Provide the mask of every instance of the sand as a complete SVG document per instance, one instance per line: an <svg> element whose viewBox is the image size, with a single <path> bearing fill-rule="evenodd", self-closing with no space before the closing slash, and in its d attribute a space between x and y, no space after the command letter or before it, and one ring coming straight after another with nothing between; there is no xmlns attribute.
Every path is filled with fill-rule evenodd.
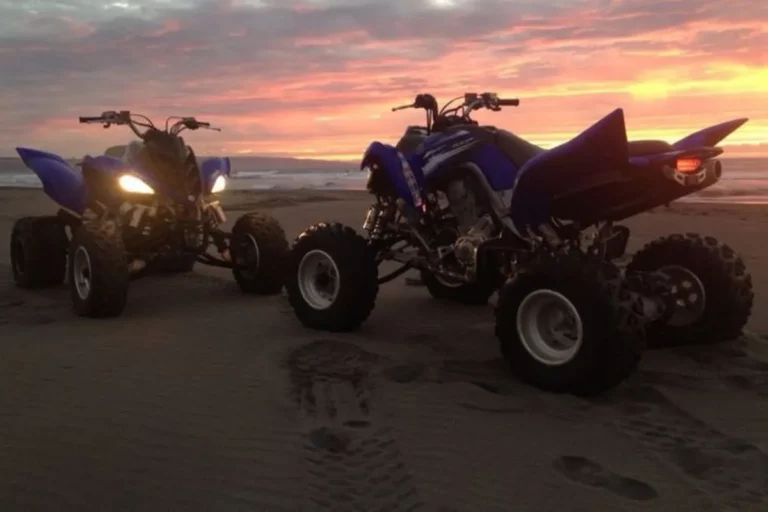
<svg viewBox="0 0 768 512"><path fill-rule="evenodd" d="M768 252L761 247L768 222L768 210L762 207L682 205L639 216L628 223L634 232L631 250L661 234L695 231L718 237L740 251L752 273L756 294L755 311L745 337L719 346L649 350L637 374L614 393L592 400L543 393L510 378L496 348L491 306L475 308L437 302L421 287L406 286L403 277L383 287L373 315L360 332L342 335L305 330L295 320L284 296L261 298L241 295L226 270L201 267L189 275L149 277L132 283L128 307L119 319L97 321L72 316L66 288L34 292L18 290L10 282L7 242L0 248L0 375L0 510L5 511L170 511L292 511L297 510L358 511L668 511L768 511L768 348L764 335L768 334ZM238 209L264 209L276 216L291 237L317 220L337 220L359 227L370 199L363 193L300 192L235 193L225 198L232 218ZM12 221L21 216L56 210L40 191L0 190L0 238L7 241Z"/></svg>

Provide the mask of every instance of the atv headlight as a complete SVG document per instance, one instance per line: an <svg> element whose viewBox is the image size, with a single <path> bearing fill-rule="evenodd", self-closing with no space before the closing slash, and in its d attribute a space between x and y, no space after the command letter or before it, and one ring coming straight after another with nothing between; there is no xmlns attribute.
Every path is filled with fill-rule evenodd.
<svg viewBox="0 0 768 512"><path fill-rule="evenodd" d="M211 189L211 193L218 193L224 191L226 187L226 179L223 175L219 175L216 179Z"/></svg>
<svg viewBox="0 0 768 512"><path fill-rule="evenodd" d="M121 189L126 192L140 194L153 194L156 192L141 179L133 175L126 174L118 177L118 183Z"/></svg>

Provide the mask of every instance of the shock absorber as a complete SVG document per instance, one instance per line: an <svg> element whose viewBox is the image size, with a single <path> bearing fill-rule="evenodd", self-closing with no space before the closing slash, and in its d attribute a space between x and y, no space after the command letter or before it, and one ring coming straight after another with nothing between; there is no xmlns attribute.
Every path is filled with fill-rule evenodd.
<svg viewBox="0 0 768 512"><path fill-rule="evenodd" d="M368 232L371 240L378 240L382 234L391 214L394 210L392 205L386 205L379 202L371 206L363 224L363 229Z"/></svg>
<svg viewBox="0 0 768 512"><path fill-rule="evenodd" d="M379 214L381 210L381 206L378 202L370 207L363 224L363 229L367 232L373 237L373 231L376 226Z"/></svg>

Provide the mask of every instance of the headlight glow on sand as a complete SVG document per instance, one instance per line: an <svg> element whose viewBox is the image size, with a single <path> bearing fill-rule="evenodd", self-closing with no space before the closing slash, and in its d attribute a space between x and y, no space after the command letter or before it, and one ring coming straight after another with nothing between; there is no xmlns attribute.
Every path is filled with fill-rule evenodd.
<svg viewBox="0 0 768 512"><path fill-rule="evenodd" d="M220 175L216 179L212 187L211 192L212 193L218 193L224 191L226 187L226 179L225 177Z"/></svg>
<svg viewBox="0 0 768 512"><path fill-rule="evenodd" d="M153 194L156 192L141 179L133 175L126 174L118 177L118 183L121 189L126 192L140 194Z"/></svg>

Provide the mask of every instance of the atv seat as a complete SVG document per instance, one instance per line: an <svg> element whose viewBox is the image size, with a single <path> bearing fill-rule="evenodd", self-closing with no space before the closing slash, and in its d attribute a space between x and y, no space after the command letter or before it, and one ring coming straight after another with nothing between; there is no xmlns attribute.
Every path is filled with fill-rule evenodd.
<svg viewBox="0 0 768 512"><path fill-rule="evenodd" d="M658 140L641 140L637 141L632 141L628 142L629 157L634 157L643 156L657 154L673 151L673 147L667 142Z"/></svg>
<svg viewBox="0 0 768 512"><path fill-rule="evenodd" d="M531 159L535 156L546 151L546 150L523 139L506 130L501 129L497 129L495 138L497 146L514 164L519 170Z"/></svg>

